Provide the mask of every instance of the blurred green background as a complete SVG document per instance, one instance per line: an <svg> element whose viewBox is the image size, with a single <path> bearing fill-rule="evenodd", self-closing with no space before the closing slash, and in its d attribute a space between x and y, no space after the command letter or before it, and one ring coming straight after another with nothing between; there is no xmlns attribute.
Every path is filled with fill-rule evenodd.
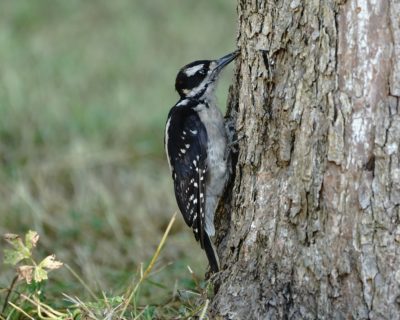
<svg viewBox="0 0 400 320"><path fill-rule="evenodd" d="M52 253L76 270L93 289L111 292L125 288L140 264L149 261L172 215L177 209L163 148L163 130L168 111L178 100L173 86L177 70L185 64L197 59L217 58L235 49L236 23L235 2L226 0L199 1L195 0L115 0L82 1L78 0L2 0L0 4L0 235L9 232L22 234L31 229L40 233L40 257ZM151 279L162 284L153 294L162 298L171 294L171 288L184 286L186 280L191 278L185 265L189 265L202 278L207 265L205 256L179 215L158 265L161 270ZM51 274L53 289L73 295L83 293L80 285L64 268ZM223 77L218 90L219 104L224 110L228 87L232 77L231 68ZM0 263L0 287L9 286L13 270ZM1 241L0 253L5 246Z"/></svg>

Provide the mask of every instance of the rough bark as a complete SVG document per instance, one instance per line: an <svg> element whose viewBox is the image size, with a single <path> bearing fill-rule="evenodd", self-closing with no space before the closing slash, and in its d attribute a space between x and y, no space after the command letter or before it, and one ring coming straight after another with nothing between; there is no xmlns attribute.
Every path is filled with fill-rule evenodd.
<svg viewBox="0 0 400 320"><path fill-rule="evenodd" d="M235 122L239 139L239 152L235 161L233 179L218 215L218 248L222 269L216 280L216 294L212 304L212 317L228 319L400 319L400 112L399 108L400 86L400 4L398 0L309 1L289 0L240 0L238 6L239 32L237 41L242 53L236 68L236 81L231 92L229 113Z"/></svg>

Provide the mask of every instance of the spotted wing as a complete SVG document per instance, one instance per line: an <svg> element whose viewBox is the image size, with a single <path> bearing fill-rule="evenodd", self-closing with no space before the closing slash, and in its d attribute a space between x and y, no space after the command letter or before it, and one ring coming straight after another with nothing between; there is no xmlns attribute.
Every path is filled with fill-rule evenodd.
<svg viewBox="0 0 400 320"><path fill-rule="evenodd" d="M177 203L186 223L192 228L197 241L200 241L202 248L204 248L205 195L205 186L207 169L206 165L207 151L207 133L205 128L199 118L198 114L188 107L176 107L171 110L166 132L166 149L170 164Z"/></svg>

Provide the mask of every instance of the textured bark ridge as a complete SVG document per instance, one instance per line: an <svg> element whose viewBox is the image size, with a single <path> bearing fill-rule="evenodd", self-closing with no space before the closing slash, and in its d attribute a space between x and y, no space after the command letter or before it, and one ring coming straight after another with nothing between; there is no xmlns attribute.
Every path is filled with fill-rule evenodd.
<svg viewBox="0 0 400 320"><path fill-rule="evenodd" d="M240 0L238 7L239 30L238 41L241 52L236 71L237 77L231 94L229 115L234 119L239 138L239 152L235 161L234 176L224 203L219 210L217 225L219 230L218 247L222 270L216 281L217 292L212 304L212 317L227 319L400 319L400 105L400 4L398 0L310 1L288 0Z"/></svg>

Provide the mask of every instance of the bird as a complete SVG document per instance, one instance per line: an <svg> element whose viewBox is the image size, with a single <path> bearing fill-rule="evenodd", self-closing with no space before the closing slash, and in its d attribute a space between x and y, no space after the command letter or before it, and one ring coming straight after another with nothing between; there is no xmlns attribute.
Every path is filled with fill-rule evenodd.
<svg viewBox="0 0 400 320"><path fill-rule="evenodd" d="M170 110L166 121L164 141L167 158L173 181L176 201L179 209L187 225L192 228L195 238L206 252L211 272L215 273L219 271L219 261L211 239L215 235L214 216L218 202L223 193L230 175L229 162L229 144L223 116L216 103L215 91L218 80L222 70L239 55L239 51L235 51L216 60L199 60L188 64L181 68L176 77L175 88L181 98Z"/></svg>

